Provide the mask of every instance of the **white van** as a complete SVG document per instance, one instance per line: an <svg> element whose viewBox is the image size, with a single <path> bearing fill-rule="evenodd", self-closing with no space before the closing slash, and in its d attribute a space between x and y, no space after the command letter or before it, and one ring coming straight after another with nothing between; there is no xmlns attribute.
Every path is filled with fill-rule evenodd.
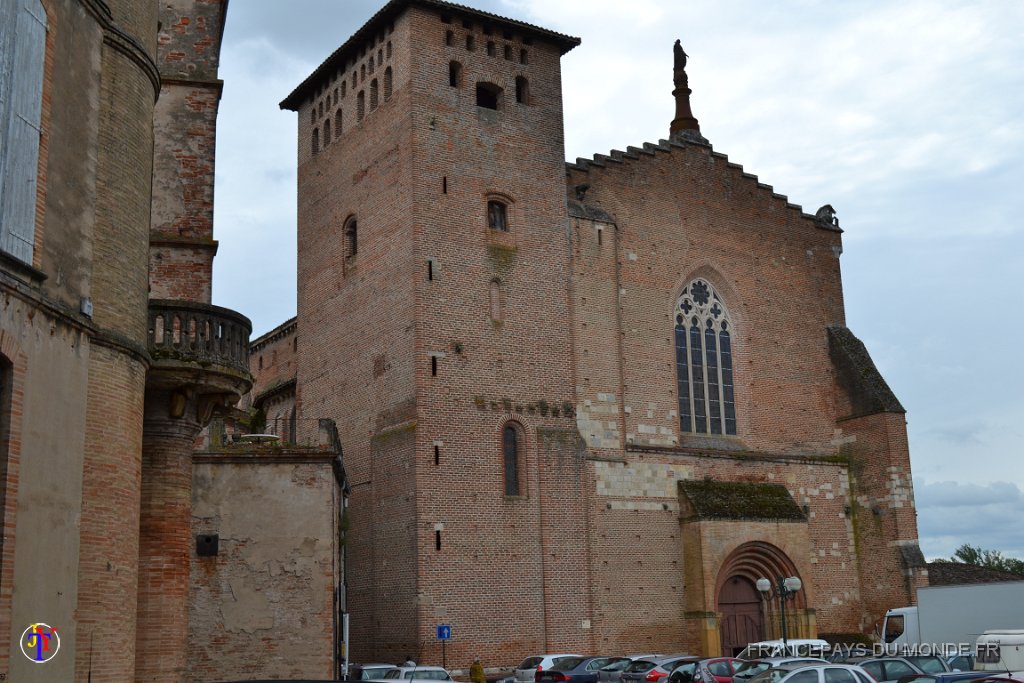
<svg viewBox="0 0 1024 683"><path fill-rule="evenodd" d="M987 671L1013 672L1024 670L1024 630L987 630L977 639L976 648L976 670Z"/></svg>
<svg viewBox="0 0 1024 683"><path fill-rule="evenodd" d="M787 639L785 645L781 639L751 643L736 657L745 660L757 659L769 657L792 657L799 656L824 658L830 652L830 646L828 642L822 639Z"/></svg>

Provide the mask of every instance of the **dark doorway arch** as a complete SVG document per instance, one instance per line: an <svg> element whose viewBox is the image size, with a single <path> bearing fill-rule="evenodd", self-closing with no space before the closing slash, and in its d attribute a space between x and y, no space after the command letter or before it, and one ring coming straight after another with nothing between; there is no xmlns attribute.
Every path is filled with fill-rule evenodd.
<svg viewBox="0 0 1024 683"><path fill-rule="evenodd" d="M735 656L750 643L760 640L764 632L762 600L753 582L743 576L733 575L722 584L718 597L718 605L721 615L721 624L722 654L726 656Z"/></svg>
<svg viewBox="0 0 1024 683"><path fill-rule="evenodd" d="M794 563L782 549L762 541L746 542L733 550L723 563L716 586L719 613L723 616L719 625L723 655L733 655L749 643L781 637L780 622L776 600L764 601L756 589L755 582L763 576L773 581L779 577L800 576ZM807 607L806 582L805 587L799 591L792 602L787 605L787 612L792 620L789 635L793 637L810 637L800 635L805 629L801 619ZM752 609L758 611L755 619L751 614Z"/></svg>

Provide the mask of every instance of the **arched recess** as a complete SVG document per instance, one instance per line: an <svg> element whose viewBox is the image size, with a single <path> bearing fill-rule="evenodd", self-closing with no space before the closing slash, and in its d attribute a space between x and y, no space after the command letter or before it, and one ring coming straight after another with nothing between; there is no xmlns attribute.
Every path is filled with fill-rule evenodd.
<svg viewBox="0 0 1024 683"><path fill-rule="evenodd" d="M781 637L781 615L778 597L773 594L767 599L758 592L755 586L758 579L765 578L776 584L779 578L796 576L806 583L799 573L794 562L778 547L762 541L741 544L724 561L718 575L716 585L716 611L720 613L720 634L723 655L732 656L750 642ZM806 636L810 630L807 607L808 602L806 590L803 586L786 604L787 622L787 635L791 638Z"/></svg>

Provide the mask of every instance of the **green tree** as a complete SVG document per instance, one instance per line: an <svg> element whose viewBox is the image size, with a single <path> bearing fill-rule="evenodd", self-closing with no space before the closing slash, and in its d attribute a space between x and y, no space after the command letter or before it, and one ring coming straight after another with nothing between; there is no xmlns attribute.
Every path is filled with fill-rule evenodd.
<svg viewBox="0 0 1024 683"><path fill-rule="evenodd" d="M954 553L949 561L958 562L1015 573L1024 576L1024 560L1004 556L1001 551L984 549L967 544L963 544Z"/></svg>

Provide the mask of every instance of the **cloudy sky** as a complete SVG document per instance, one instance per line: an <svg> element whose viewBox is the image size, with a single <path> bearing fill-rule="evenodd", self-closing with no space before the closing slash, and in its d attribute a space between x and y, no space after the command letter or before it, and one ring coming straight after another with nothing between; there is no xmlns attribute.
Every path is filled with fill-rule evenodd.
<svg viewBox="0 0 1024 683"><path fill-rule="evenodd" d="M809 212L828 202L835 207L845 234L842 261L848 324L864 343L907 410L922 546L927 558L946 556L965 541L1024 558L1024 378L1020 350L1024 320L1024 3L1011 0L772 0L470 0L474 7L581 37L583 44L562 58L567 161L665 137L672 115L672 42L680 37L687 52L693 111L712 145ZM382 5L385 0L231 0L220 67L225 86L219 121L215 229L221 244L215 267L214 302L252 317L256 337L295 314L296 114L280 111L277 103Z"/></svg>

